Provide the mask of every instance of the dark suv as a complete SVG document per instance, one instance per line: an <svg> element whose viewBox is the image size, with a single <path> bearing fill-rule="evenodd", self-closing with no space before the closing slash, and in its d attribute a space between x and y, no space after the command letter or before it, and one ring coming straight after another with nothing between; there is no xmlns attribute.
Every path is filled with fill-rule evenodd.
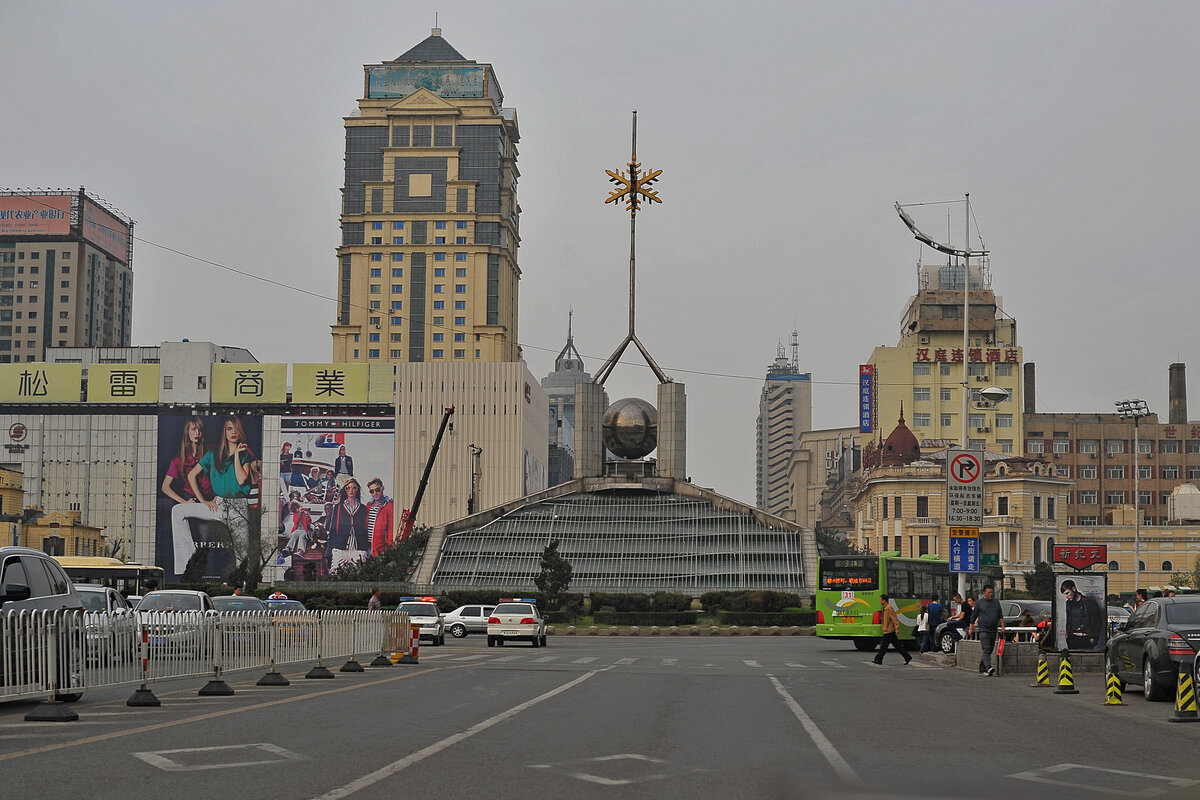
<svg viewBox="0 0 1200 800"><path fill-rule="evenodd" d="M24 611L49 611L64 614L83 613L84 606L69 578L55 559L40 551L24 547L2 546L0 551L0 626L15 633L16 619L4 619ZM71 679L82 672L83 647L69 646L70 638L64 635L58 642L59 687L75 687L80 681ZM4 663L14 665L28 665L36 654L28 654L21 650L23 637L5 635ZM19 685L27 682L31 675L0 674L4 685ZM83 693L59 690L57 699L69 702L77 701Z"/></svg>

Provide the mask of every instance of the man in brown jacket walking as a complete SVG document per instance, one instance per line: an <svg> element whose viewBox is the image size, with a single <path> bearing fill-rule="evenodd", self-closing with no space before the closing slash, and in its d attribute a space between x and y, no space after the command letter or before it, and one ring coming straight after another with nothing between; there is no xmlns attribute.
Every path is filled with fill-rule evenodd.
<svg viewBox="0 0 1200 800"><path fill-rule="evenodd" d="M890 605L890 597L884 593L881 597L882 615L882 635L879 650L872 662L877 665L882 665L884 655L890 643L903 658L906 665L912 660L898 639L899 621L897 613Z"/></svg>

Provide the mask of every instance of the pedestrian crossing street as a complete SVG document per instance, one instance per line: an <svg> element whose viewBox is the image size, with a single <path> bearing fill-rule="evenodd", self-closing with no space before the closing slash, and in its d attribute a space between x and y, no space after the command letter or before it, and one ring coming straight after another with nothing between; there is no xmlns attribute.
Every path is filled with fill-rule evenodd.
<svg viewBox="0 0 1200 800"><path fill-rule="evenodd" d="M852 670L880 669L871 664L869 654L866 658L850 656L843 660L814 658L810 660L794 658L771 663L764 660L728 658L713 660L710 655L692 658L630 657L583 655L577 653L549 654L531 648L517 653L455 654L444 650L432 653L422 650L420 657L421 663L460 664L471 662L481 665L524 665L577 666L593 668L628 667L644 668L725 669L735 667L768 671L781 669L798 670ZM905 666L898 660L884 665L883 669L938 669L936 665L924 663L914 658L909 666Z"/></svg>

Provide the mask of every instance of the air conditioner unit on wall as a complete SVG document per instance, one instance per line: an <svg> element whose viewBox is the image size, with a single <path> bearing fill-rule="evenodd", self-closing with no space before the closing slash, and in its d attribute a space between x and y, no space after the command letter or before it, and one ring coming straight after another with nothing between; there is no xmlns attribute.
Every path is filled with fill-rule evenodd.
<svg viewBox="0 0 1200 800"><path fill-rule="evenodd" d="M919 340L920 344L930 344L930 337L927 335L920 335Z"/></svg>
<svg viewBox="0 0 1200 800"><path fill-rule="evenodd" d="M1090 457L1095 460L1098 456L1098 454L1093 452L1094 453L1090 453Z"/></svg>
<svg viewBox="0 0 1200 800"><path fill-rule="evenodd" d="M1145 456L1146 458L1151 459L1155 456L1154 455L1153 453L1149 453L1145 454Z"/></svg>

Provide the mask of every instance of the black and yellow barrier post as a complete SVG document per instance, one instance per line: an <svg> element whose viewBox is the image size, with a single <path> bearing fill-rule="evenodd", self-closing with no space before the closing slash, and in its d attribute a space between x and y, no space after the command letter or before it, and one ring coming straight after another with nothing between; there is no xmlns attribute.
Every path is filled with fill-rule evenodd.
<svg viewBox="0 0 1200 800"><path fill-rule="evenodd" d="M1115 672L1106 670L1107 675L1106 682L1106 697L1104 705L1109 706L1117 705L1121 706L1125 705L1122 700L1123 682Z"/></svg>
<svg viewBox="0 0 1200 800"><path fill-rule="evenodd" d="M1030 686L1034 688L1050 686L1049 668L1045 653L1039 650L1038 661L1036 667L1036 682Z"/></svg>
<svg viewBox="0 0 1200 800"><path fill-rule="evenodd" d="M1053 692L1057 694L1077 694L1078 692L1074 684L1072 667L1070 661L1069 650L1063 649L1060 654L1059 677L1058 684Z"/></svg>
<svg viewBox="0 0 1200 800"><path fill-rule="evenodd" d="M1174 714L1168 721L1177 723L1188 722L1200 722L1200 715L1197 711L1197 704L1195 687L1192 671L1196 659L1192 658L1179 663L1176 699Z"/></svg>

